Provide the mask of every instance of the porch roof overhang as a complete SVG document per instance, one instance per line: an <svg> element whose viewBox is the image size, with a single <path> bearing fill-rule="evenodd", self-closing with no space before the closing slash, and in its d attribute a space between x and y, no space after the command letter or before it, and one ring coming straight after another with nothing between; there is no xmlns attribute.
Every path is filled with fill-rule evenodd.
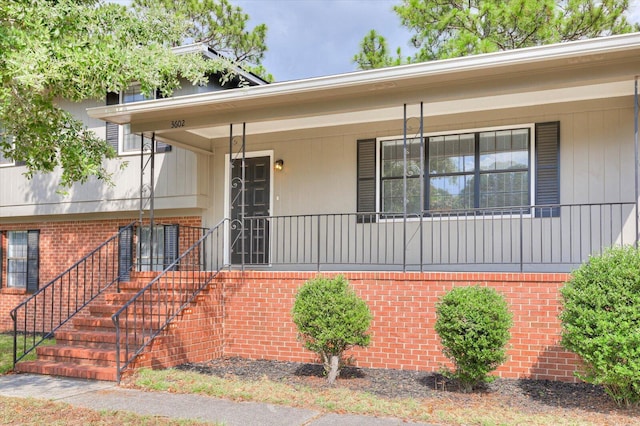
<svg viewBox="0 0 640 426"><path fill-rule="evenodd" d="M402 118L402 105L425 102L425 117L584 100L634 95L633 81L640 72L640 33L623 35L393 67L207 93L88 109L88 116L119 124L131 123L131 130L136 133L155 132L157 139L197 152L213 153L213 141L229 137L229 123L247 122L246 135L363 123Z"/></svg>

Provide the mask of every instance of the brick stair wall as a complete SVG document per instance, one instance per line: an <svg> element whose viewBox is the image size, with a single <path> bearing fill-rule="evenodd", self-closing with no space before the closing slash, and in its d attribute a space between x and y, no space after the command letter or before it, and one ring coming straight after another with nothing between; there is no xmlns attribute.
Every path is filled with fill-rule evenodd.
<svg viewBox="0 0 640 426"><path fill-rule="evenodd" d="M134 273L131 283L122 283L118 294L115 288L105 293L91 303L82 313L74 318L55 334L56 344L36 348L37 360L21 362L16 366L16 371L113 381L117 379L116 364L116 340L115 327L110 316L114 313L157 274L153 273ZM139 325L159 327L165 318L157 315L167 311L160 307L155 311L155 315L148 315L141 322L138 316ZM172 355L180 363L191 358L178 356L173 344L163 350ZM159 343L154 343L154 348L161 349L163 342L171 343L171 339L163 337ZM178 316L173 322L180 323L183 317L189 317L192 311L188 309L186 313ZM197 348L194 352L194 345L179 345L192 353L198 353ZM170 324L170 328L181 328L174 324ZM124 354L121 354L121 362L125 361ZM175 286L180 287L181 283L177 281ZM198 323L201 319L194 318ZM208 310L205 315L211 315ZM127 339L123 335L120 339ZM163 365L171 361L164 361Z"/></svg>

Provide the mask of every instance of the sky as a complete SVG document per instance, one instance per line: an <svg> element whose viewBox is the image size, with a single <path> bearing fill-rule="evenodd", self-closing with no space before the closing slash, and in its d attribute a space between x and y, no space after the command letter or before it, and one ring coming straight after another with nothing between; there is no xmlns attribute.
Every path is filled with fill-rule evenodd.
<svg viewBox="0 0 640 426"><path fill-rule="evenodd" d="M271 73L277 81L281 81L337 74L357 70L352 60L353 56L358 53L360 42L372 28L386 38L390 49L394 52L400 46L405 57L413 52L408 45L410 33L400 25L400 20L393 10L393 6L400 3L398 0L236 0L232 2L241 7L250 17L250 27L263 22L268 26L266 42L268 48L263 64L267 71Z"/></svg>
<svg viewBox="0 0 640 426"><path fill-rule="evenodd" d="M231 0L232 4L239 6L250 16L249 27L253 28L257 24L264 23L268 26L266 42L268 48L263 63L266 70L273 75L276 82L345 73L357 70L352 58L358 53L360 42L372 28L386 38L390 51L395 52L396 47L401 47L403 56L410 56L414 51L408 44L411 34L401 25L398 17L393 10L393 6L401 3L401 0ZM640 22L640 0L631 0L630 19L634 22ZM131 0L109 0L122 4L129 4Z"/></svg>

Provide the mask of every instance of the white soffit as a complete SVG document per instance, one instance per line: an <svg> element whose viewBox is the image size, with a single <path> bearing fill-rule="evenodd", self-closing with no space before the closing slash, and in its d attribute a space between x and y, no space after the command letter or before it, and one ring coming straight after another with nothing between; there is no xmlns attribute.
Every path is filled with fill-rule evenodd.
<svg viewBox="0 0 640 426"><path fill-rule="evenodd" d="M634 91L633 81L620 82L541 91L524 92L515 94L488 96L462 100L435 102L424 99L424 117L434 117L464 113L533 106L544 104L550 104L628 96L633 95ZM403 119L403 106L394 107L384 108L363 111L298 118L247 123L246 134L258 134L356 124ZM208 140L229 137L229 125L206 127L184 131ZM172 132L158 132L158 136L170 141ZM408 106L416 111L416 103Z"/></svg>

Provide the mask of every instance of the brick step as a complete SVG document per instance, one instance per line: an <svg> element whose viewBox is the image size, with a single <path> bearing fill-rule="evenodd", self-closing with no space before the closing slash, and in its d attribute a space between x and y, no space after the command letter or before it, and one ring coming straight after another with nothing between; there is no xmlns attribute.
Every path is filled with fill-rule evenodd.
<svg viewBox="0 0 640 426"><path fill-rule="evenodd" d="M17 364L15 368L16 372L61 376L107 381L117 381L116 367L105 367L86 365L81 365L73 363L44 361L24 361Z"/></svg>
<svg viewBox="0 0 640 426"><path fill-rule="evenodd" d="M61 345L66 346L82 347L96 349L115 349L116 339L116 334L114 330L108 331L88 331L75 330L71 331L57 331L55 334L56 342ZM141 343L144 339L140 336L129 336L128 340L129 344ZM121 336L121 342L125 343L125 338Z"/></svg>
<svg viewBox="0 0 640 426"><path fill-rule="evenodd" d="M86 318L74 318L72 321L73 326L76 331L110 331L115 330L115 325L110 317L97 318L95 317L88 317ZM157 328L164 323L165 319L163 318L150 319L146 318L145 319L139 318L135 321L135 327L140 330L152 328ZM129 327L134 327L134 322L129 321Z"/></svg>
<svg viewBox="0 0 640 426"><path fill-rule="evenodd" d="M60 345L58 344L50 346L40 347L36 349L39 362L55 362L72 363L80 365L93 365L103 367L112 367L116 366L116 351L113 349L102 349ZM121 354L120 361L124 361L124 354Z"/></svg>
<svg viewBox="0 0 640 426"><path fill-rule="evenodd" d="M159 305L162 303L166 303L181 302L184 298L185 295L181 292L175 291L167 294L159 295L157 293L153 293L150 295L145 295L143 300L147 303L151 303L155 305ZM104 296L105 303L110 305L117 306L118 309L130 300L132 299L133 295L129 293L109 293ZM140 305L140 301L136 303Z"/></svg>
<svg viewBox="0 0 640 426"><path fill-rule="evenodd" d="M133 319L134 313L138 315L138 319L143 314L146 316L151 315L152 317L161 316L165 316L169 310L166 305L154 306L150 307L139 304L135 304L128 309L130 319ZM120 306L108 304L91 304L89 307L90 316L97 318L110 317L120 308Z"/></svg>

